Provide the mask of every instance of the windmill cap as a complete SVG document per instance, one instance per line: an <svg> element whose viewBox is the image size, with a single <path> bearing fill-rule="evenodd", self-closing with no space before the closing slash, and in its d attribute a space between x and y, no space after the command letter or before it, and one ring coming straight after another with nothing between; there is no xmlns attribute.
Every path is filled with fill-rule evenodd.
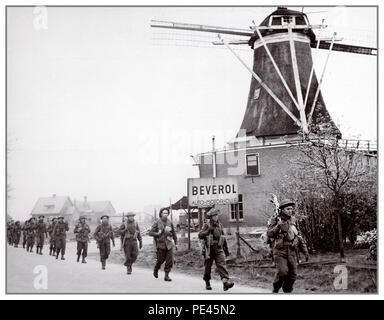
<svg viewBox="0 0 384 320"><path fill-rule="evenodd" d="M279 206L279 209L282 209L288 206L293 206L295 205L294 201L293 201L289 199L285 199L283 200L282 200Z"/></svg>

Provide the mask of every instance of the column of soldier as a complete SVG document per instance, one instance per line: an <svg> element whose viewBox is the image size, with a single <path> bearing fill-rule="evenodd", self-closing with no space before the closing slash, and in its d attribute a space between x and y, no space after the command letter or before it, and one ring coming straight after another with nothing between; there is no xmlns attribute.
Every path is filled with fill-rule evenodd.
<svg viewBox="0 0 384 320"><path fill-rule="evenodd" d="M267 235L270 243L273 248L273 257L277 270L273 285L273 292L277 293L281 287L286 294L292 291L296 276L297 268L295 256L296 247L300 247L308 261L308 251L302 238L299 234L293 214L294 203L289 200L283 200L278 206L279 215L274 217L269 221ZM36 243L36 253L41 255L45 239L49 238L49 255L65 260L66 236L69 227L63 216L53 218L47 227L43 216L39 216L38 222L33 216L21 226L19 221L8 223L8 243L17 247L23 233L23 247L29 252L33 252L33 247ZM142 247L142 238L139 226L134 217L135 213L128 213L127 218L118 229L114 232L107 215L101 216L101 222L96 228L93 235L96 240L99 251L102 271L106 269L106 263L111 251L111 243L115 246L115 234L121 237L122 245L124 249L125 259L124 263L128 274L132 274L132 265L136 261L139 251ZM214 208L207 213L208 219L199 233L199 239L203 240L204 272L205 290L213 290L210 283L212 263L215 262L218 273L223 283L223 290L226 291L234 286L225 265L225 257L229 255L227 243L224 234L224 229L218 218L220 211ZM153 225L149 232L150 236L154 237L156 248L157 258L153 273L154 278L159 278L159 271L164 261L164 281L172 281L169 275L173 265L173 249L177 250L177 237L173 223L168 218L169 210L165 208L158 213L160 217ZM77 244L77 263L82 256L81 262L86 264L89 238L91 231L85 217L81 216L78 223L74 228Z"/></svg>

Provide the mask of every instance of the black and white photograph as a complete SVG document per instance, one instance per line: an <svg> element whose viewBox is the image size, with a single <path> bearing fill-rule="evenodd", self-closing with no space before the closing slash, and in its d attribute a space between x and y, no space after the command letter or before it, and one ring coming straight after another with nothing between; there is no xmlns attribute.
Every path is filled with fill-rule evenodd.
<svg viewBox="0 0 384 320"><path fill-rule="evenodd" d="M6 136L5 211L5 291L6 295L109 294L132 295L145 294L211 296L268 294L268 299L298 295L374 295L378 294L378 74L379 6L282 6L258 6L250 6L121 6L9 5L5 7L5 132Z"/></svg>

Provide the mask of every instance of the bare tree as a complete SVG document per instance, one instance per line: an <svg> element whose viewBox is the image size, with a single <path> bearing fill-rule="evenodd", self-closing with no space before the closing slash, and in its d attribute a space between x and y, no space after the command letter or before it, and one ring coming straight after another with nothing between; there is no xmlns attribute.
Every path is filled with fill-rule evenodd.
<svg viewBox="0 0 384 320"><path fill-rule="evenodd" d="M366 160L366 156L357 150L349 149L340 145L340 140L331 134L324 133L320 136L313 136L308 138L297 146L298 156L295 161L303 170L303 172L310 173L319 183L321 187L325 187L331 191L333 200L333 212L337 218L337 226L340 255L341 260L345 261L341 215L342 207L341 196L344 189L353 184L358 182L360 178L366 175L369 171L369 166Z"/></svg>

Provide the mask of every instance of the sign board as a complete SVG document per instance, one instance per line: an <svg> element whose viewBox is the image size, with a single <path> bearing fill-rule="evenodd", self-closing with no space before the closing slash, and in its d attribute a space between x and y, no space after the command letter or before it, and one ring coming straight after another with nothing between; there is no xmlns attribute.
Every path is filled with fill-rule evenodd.
<svg viewBox="0 0 384 320"><path fill-rule="evenodd" d="M207 207L213 206L218 204L219 205L233 204L238 202L238 184L237 177L222 177L218 178L188 178L188 201L190 206Z"/></svg>

